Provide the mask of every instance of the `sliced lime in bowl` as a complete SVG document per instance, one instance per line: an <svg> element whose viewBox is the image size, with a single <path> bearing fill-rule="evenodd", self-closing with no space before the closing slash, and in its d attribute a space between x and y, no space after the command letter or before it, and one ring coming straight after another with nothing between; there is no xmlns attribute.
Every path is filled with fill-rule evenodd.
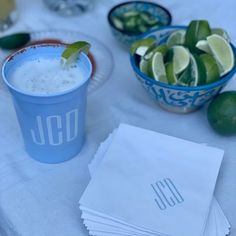
<svg viewBox="0 0 236 236"><path fill-rule="evenodd" d="M207 41L210 48L211 52L217 63L220 71L220 76L223 76L233 69L235 63L235 59L233 50L231 46L226 40L226 39L221 36L217 35L218 34L214 34L212 35L207 37Z"/></svg>

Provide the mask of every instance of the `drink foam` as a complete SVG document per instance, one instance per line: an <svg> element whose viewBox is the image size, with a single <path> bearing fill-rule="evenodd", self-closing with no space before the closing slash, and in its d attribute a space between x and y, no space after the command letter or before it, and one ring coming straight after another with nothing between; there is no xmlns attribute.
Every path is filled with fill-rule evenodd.
<svg viewBox="0 0 236 236"><path fill-rule="evenodd" d="M27 92L32 93L36 95L49 95L54 93L63 92L71 89L79 85L83 80L83 74L81 69L77 64L73 64L64 69L60 64L59 57L58 59L54 58L40 58L28 61L27 61L18 66L11 74L10 82L14 87L23 92Z"/></svg>

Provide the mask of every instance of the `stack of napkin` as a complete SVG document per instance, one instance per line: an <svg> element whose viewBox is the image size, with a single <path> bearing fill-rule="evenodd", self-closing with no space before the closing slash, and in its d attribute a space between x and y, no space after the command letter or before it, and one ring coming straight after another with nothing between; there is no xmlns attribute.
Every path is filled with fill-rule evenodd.
<svg viewBox="0 0 236 236"><path fill-rule="evenodd" d="M122 124L99 148L94 160L89 167L92 178L80 200L80 207L85 225L91 235L106 236L120 235L161 236L209 236L214 235L223 236L229 233L230 226L219 205L213 196L215 186L223 155L222 150L154 132L127 125Z"/></svg>

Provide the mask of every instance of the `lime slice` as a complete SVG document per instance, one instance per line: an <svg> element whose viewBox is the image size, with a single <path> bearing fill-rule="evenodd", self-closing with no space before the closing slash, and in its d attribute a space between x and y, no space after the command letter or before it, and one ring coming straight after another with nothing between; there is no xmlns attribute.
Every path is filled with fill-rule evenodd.
<svg viewBox="0 0 236 236"><path fill-rule="evenodd" d="M68 45L64 51L63 52L61 56L61 62L62 66L65 66L72 63L76 60L77 57L80 52L84 52L84 53L88 54L88 52L90 48L90 44L87 42L83 41L79 41Z"/></svg>
<svg viewBox="0 0 236 236"><path fill-rule="evenodd" d="M205 66L206 72L206 84L214 82L218 80L219 80L220 76L219 70L216 61L213 56L212 56L208 54L202 54L200 57L202 61Z"/></svg>
<svg viewBox="0 0 236 236"><path fill-rule="evenodd" d="M219 68L220 74L220 76L222 76L226 74L230 71L231 71L234 66L234 62L235 60L233 51L229 43L221 36L214 34L212 35L207 37L207 41L212 53L213 57L215 58Z"/></svg>
<svg viewBox="0 0 236 236"><path fill-rule="evenodd" d="M178 81L176 76L174 72L174 65L172 61L170 64L169 62L166 66L166 71L167 79L169 84L173 84L173 85L177 84Z"/></svg>
<svg viewBox="0 0 236 236"><path fill-rule="evenodd" d="M221 36L226 39L226 41L230 42L230 38L227 32L221 28L212 28L211 31L212 34L216 34Z"/></svg>
<svg viewBox="0 0 236 236"><path fill-rule="evenodd" d="M132 44L130 48L130 52L132 55L137 54L141 56L143 56L148 49L150 47L156 43L156 40L153 38L147 38L140 40L136 41Z"/></svg>
<svg viewBox="0 0 236 236"><path fill-rule="evenodd" d="M123 17L127 18L125 17L134 17L139 16L140 13L138 11L134 10L135 11L129 11L124 13L123 16Z"/></svg>
<svg viewBox="0 0 236 236"><path fill-rule="evenodd" d="M158 52L162 53L163 57L164 57L168 50L168 48L166 44L162 44L162 45L156 47L156 45L153 46L149 48L146 52L144 56L145 60L149 60L156 52Z"/></svg>
<svg viewBox="0 0 236 236"><path fill-rule="evenodd" d="M143 58L142 58L139 64L140 71L147 75L148 75L148 61Z"/></svg>
<svg viewBox="0 0 236 236"><path fill-rule="evenodd" d="M180 76L177 83L183 86L196 86L205 84L206 78L206 70L204 65L201 59L196 55L192 55L191 53L190 58L190 63L183 73Z"/></svg>
<svg viewBox="0 0 236 236"><path fill-rule="evenodd" d="M211 54L211 50L208 44L207 40L201 40L197 42L196 47L204 52Z"/></svg>
<svg viewBox="0 0 236 236"><path fill-rule="evenodd" d="M166 83L168 83L166 75L166 72L164 63L163 56L161 52L156 52L148 62L148 67L149 73L147 74L156 80L159 81Z"/></svg>
<svg viewBox="0 0 236 236"><path fill-rule="evenodd" d="M185 38L185 44L189 49L191 52L198 53L198 49L195 46L199 40L205 40L207 36L211 35L211 30L209 25L207 21L203 20L192 20L187 28Z"/></svg>
<svg viewBox="0 0 236 236"><path fill-rule="evenodd" d="M171 48L173 49L173 55L174 73L177 74L178 74L185 70L189 64L190 60L190 55L189 50L182 46L175 46Z"/></svg>
<svg viewBox="0 0 236 236"><path fill-rule="evenodd" d="M171 47L175 45L183 45L185 41L185 37L186 31L184 30L177 30L172 33L170 35L167 40L167 43L168 47Z"/></svg>
<svg viewBox="0 0 236 236"><path fill-rule="evenodd" d="M113 16L112 20L116 28L122 30L124 29L124 25L123 24L122 19L119 19L121 18L117 16Z"/></svg>

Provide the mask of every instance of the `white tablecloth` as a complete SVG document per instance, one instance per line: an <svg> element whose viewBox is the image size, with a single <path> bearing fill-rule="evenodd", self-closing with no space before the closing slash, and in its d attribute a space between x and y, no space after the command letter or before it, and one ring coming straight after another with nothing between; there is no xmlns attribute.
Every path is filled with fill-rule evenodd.
<svg viewBox="0 0 236 236"><path fill-rule="evenodd" d="M48 10L42 1L18 0L19 20L7 33L31 30L65 29L82 32L95 37L107 45L114 57L114 66L112 75L105 85L94 93L89 95L87 115L87 140L81 153L70 161L61 164L53 165L41 164L27 157L23 150L23 145L10 98L4 94L0 94L0 109L4 109L4 116L0 116L0 236L77 236L88 235L82 223L78 206L78 201L89 180L89 175L87 165L92 158L100 142L104 140L110 132L122 122L197 142L204 143L224 149L225 154L216 189L216 196L232 226L231 236L236 236L236 137L223 137L216 134L212 131L207 122L205 108L193 113L185 115L169 113L161 109L151 100L135 78L129 63L129 57L127 51L120 46L111 34L106 17L108 10L119 1L111 0L97 0L93 10L80 16L64 18ZM235 0L199 0L194 2L187 0L160 0L159 3L170 9L173 17L173 24L184 25L193 19L208 19L212 26L225 28L231 37L233 43L236 43L235 14L236 4ZM235 78L225 89L236 89L236 83Z"/></svg>

